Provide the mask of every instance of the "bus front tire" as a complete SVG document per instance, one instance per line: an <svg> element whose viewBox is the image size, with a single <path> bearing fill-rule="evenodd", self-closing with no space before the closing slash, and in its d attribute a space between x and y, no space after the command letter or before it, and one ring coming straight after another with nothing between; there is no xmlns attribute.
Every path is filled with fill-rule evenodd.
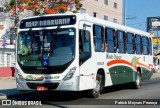
<svg viewBox="0 0 160 108"><path fill-rule="evenodd" d="M103 85L102 84L102 80L103 82L102 77L103 79L102 75L98 74L97 73L96 82L95 81L96 85L94 89L92 90L91 90L90 94L92 98L98 98L100 95L102 89L101 89Z"/></svg>

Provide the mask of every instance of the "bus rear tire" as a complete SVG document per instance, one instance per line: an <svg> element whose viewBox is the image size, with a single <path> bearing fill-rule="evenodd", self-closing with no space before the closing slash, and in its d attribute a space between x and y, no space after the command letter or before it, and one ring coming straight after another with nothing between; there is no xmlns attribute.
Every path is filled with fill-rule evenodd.
<svg viewBox="0 0 160 108"><path fill-rule="evenodd" d="M103 85L102 84L103 79L101 78L103 78L102 75L98 74L97 73L96 81L96 85L94 89L92 91L91 89L90 96L93 98L98 98L100 95L102 89L101 89Z"/></svg>
<svg viewBox="0 0 160 108"><path fill-rule="evenodd" d="M141 87L141 76L139 71L138 73L137 71L136 80L133 84L133 88L138 89Z"/></svg>

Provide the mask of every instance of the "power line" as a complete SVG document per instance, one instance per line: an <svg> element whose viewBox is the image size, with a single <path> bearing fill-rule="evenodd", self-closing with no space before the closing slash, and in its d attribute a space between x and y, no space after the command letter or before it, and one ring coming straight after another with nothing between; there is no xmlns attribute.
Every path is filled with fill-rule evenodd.
<svg viewBox="0 0 160 108"><path fill-rule="evenodd" d="M142 24L146 24L146 22L141 22L137 23L132 23L127 25L135 25Z"/></svg>

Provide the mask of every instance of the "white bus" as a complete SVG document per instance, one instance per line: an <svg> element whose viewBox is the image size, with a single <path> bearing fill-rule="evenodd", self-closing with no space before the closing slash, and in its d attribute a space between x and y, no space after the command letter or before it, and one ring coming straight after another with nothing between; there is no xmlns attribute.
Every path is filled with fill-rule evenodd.
<svg viewBox="0 0 160 108"><path fill-rule="evenodd" d="M78 14L70 13L68 14L57 14L51 15L37 16L25 18L20 21L20 25L18 31L18 35L16 49L16 81L18 90L24 90L47 91L83 91L85 90L90 91L91 97L97 98L100 94L104 87L120 84L128 83L132 84L134 88L140 88L140 84L141 80L148 79L152 76L153 59L152 50L152 39L149 33L138 30L117 24L92 17L86 14Z"/></svg>

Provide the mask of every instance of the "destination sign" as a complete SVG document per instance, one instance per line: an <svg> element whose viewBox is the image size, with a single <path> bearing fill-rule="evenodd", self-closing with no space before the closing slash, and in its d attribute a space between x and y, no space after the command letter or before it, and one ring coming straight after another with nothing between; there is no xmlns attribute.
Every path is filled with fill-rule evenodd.
<svg viewBox="0 0 160 108"><path fill-rule="evenodd" d="M27 19L23 19L20 23L20 29L29 28L45 27L57 26L70 25L74 25L76 22L76 16L44 16L40 17Z"/></svg>

